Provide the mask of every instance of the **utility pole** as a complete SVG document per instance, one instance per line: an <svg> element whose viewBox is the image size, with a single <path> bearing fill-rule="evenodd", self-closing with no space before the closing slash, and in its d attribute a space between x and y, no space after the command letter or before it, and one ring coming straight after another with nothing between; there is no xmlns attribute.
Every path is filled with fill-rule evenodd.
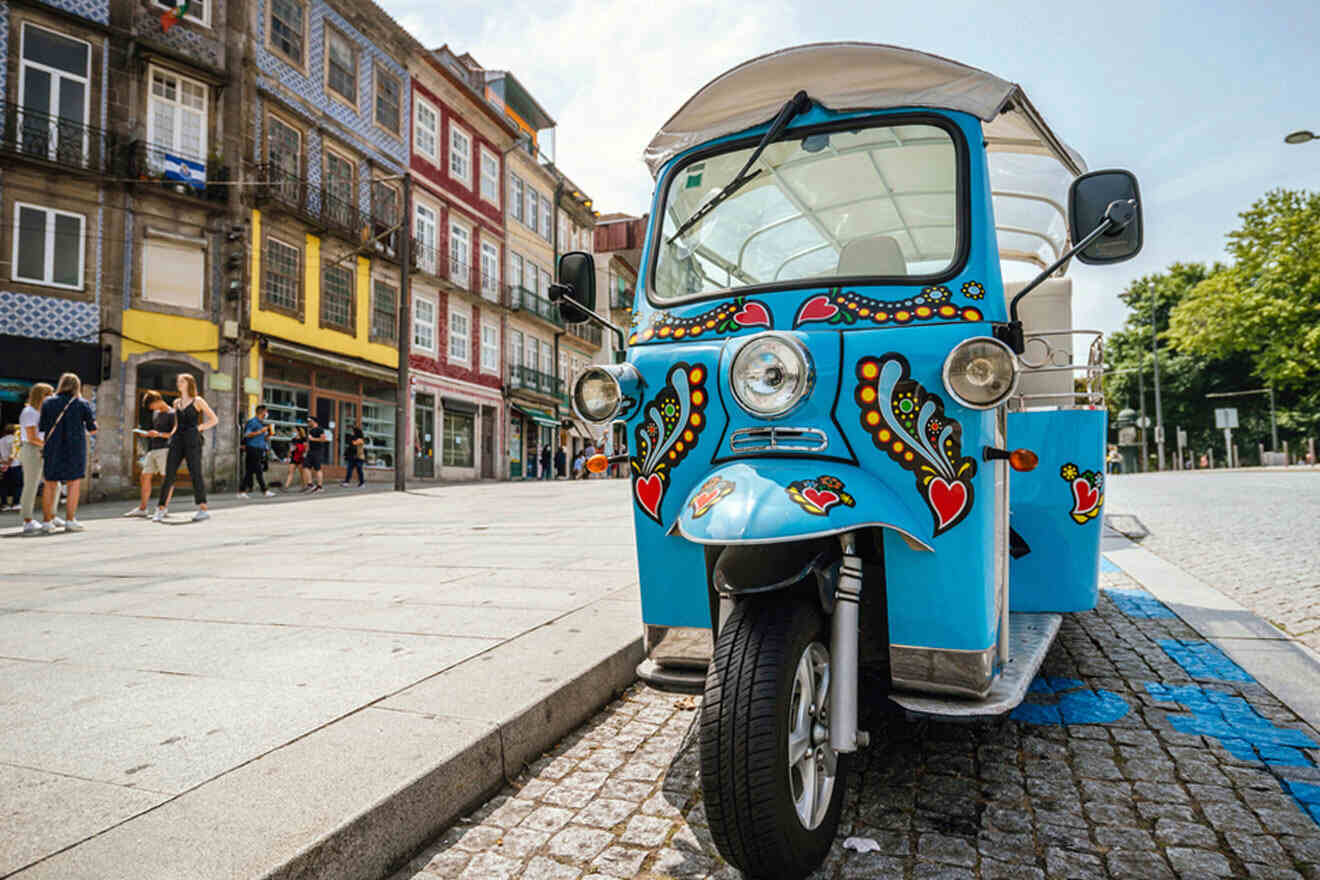
<svg viewBox="0 0 1320 880"><path fill-rule="evenodd" d="M1158 469L1162 472L1165 468L1165 442L1163 422L1158 355L1157 332L1157 306L1155 294L1156 285L1151 284L1152 330L1152 352L1154 361L1153 372L1155 412L1156 418L1156 437Z"/></svg>
<svg viewBox="0 0 1320 880"><path fill-rule="evenodd" d="M1145 408L1144 389L1144 376L1143 371L1139 365L1137 370L1139 390L1139 416L1138 425L1140 429L1141 447L1141 472L1149 472L1146 429L1148 421Z"/></svg>
<svg viewBox="0 0 1320 880"><path fill-rule="evenodd" d="M409 444L408 420L410 399L410 381L409 358L411 330L411 298L410 294L412 209L411 198L411 175L406 170L402 176L403 210L399 231L401 237L398 249L401 265L401 275L398 329L398 384L395 413L395 476L394 487L396 491L406 491L406 472Z"/></svg>

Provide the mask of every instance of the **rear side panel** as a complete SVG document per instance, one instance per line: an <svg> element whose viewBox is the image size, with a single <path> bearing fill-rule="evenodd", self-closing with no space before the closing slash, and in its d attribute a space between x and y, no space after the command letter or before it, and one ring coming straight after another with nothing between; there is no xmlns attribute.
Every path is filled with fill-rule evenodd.
<svg viewBox="0 0 1320 880"><path fill-rule="evenodd" d="M1098 597L1099 560L1104 492L1104 460L1107 413L1105 409L1010 413L1008 417L1008 440L1010 448L1026 447L1039 455L1039 464L1032 472L1012 472L1010 493L1011 525L1031 549L1029 553L1010 562L1010 606L1013 611L1072 612L1093 609Z"/></svg>

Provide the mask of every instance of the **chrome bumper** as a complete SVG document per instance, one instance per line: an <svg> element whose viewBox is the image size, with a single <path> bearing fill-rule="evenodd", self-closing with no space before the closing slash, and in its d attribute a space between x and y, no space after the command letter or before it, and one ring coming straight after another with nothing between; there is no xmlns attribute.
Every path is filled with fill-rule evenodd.
<svg viewBox="0 0 1320 880"><path fill-rule="evenodd" d="M993 645L978 651L954 650L898 645L890 645L891 678L895 689L981 698L989 692L994 680L997 646Z"/></svg>
<svg viewBox="0 0 1320 880"><path fill-rule="evenodd" d="M646 625L644 629L644 646L647 659L660 667L705 670L713 655L713 645L712 630L704 627L673 627Z"/></svg>

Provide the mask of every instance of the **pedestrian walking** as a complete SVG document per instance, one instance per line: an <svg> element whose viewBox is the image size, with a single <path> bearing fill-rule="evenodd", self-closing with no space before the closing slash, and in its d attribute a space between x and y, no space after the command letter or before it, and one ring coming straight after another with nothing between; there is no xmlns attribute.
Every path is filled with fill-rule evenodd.
<svg viewBox="0 0 1320 880"><path fill-rule="evenodd" d="M30 387L26 405L20 415L20 440L19 457L24 476L24 480L20 500L21 515L24 521L22 535L29 536L41 534L43 530L34 518L35 506L42 468L42 450L44 443L44 434L39 430L40 412L43 403L54 391L52 386L42 381Z"/></svg>
<svg viewBox="0 0 1320 880"><path fill-rule="evenodd" d="M573 460L573 467L572 478L579 480L584 478L584 474L585 458L580 451Z"/></svg>
<svg viewBox="0 0 1320 880"><path fill-rule="evenodd" d="M175 426L169 438L166 468L153 521L162 523L168 515L167 508L180 464L186 461L194 492L194 503L198 507L191 520L200 521L210 519L202 464L203 432L214 428L218 423L218 418L207 402L197 394L196 379L191 374L181 373L175 378L180 397L174 403Z"/></svg>
<svg viewBox="0 0 1320 880"><path fill-rule="evenodd" d="M302 426L297 426L289 446L288 470L282 484L282 488L286 491L291 489L294 477L298 476L305 488L307 484L302 475L301 469L308 449L308 440L306 428Z"/></svg>
<svg viewBox="0 0 1320 880"><path fill-rule="evenodd" d="M75 373L66 373L61 376L55 393L41 404L39 428L44 438L42 472L43 482L43 532L50 535L56 531L55 512L60 481L67 484L65 532L81 532L85 528L76 518L82 479L86 472L87 450L87 435L96 433L97 427L91 405L81 398L81 381Z"/></svg>
<svg viewBox="0 0 1320 880"><path fill-rule="evenodd" d="M146 438L146 451L140 462L140 504L123 515L127 517L149 517L148 508L154 474L165 476L168 454L169 438L175 427L175 414L158 391L150 390L143 395L150 414L147 427L138 429L133 433Z"/></svg>
<svg viewBox="0 0 1320 880"><path fill-rule="evenodd" d="M330 437L315 416L308 416L308 451L305 457L302 472L305 485L303 492L319 492L323 490L323 469L328 456Z"/></svg>
<svg viewBox="0 0 1320 880"><path fill-rule="evenodd" d="M549 480L553 478L552 463L552 457L549 444L543 444L540 453L541 480Z"/></svg>
<svg viewBox="0 0 1320 880"><path fill-rule="evenodd" d="M254 416L248 420L243 430L244 473L237 496L246 500L255 480L265 497L273 497L274 493L267 486L264 476L265 463L269 450L269 437L273 432L273 427L265 421L268 411L265 404L257 405Z"/></svg>
<svg viewBox="0 0 1320 880"><path fill-rule="evenodd" d="M566 476L566 471L567 457L564 449L561 445L556 451L554 457L556 474L557 478L562 479Z"/></svg>
<svg viewBox="0 0 1320 880"><path fill-rule="evenodd" d="M357 487L364 486L365 438L360 423L349 431L346 451L347 461L347 471L341 486L348 487L355 469L358 476Z"/></svg>
<svg viewBox="0 0 1320 880"><path fill-rule="evenodd" d="M1106 461L1109 474L1121 473L1122 467L1122 458L1117 446L1110 445L1107 452Z"/></svg>
<svg viewBox="0 0 1320 880"><path fill-rule="evenodd" d="M19 459L19 431L17 423L5 426L0 436L0 510L7 511L17 510L22 487L22 468Z"/></svg>

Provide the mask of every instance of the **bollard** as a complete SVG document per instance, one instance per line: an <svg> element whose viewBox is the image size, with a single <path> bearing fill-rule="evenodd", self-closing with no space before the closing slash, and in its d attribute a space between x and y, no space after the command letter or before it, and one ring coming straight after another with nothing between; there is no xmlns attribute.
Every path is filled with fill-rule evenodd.
<svg viewBox="0 0 1320 880"><path fill-rule="evenodd" d="M1285 467L1291 463L1291 459L1289 453L1289 448L1288 441L1284 439L1283 443L1284 463Z"/></svg>

